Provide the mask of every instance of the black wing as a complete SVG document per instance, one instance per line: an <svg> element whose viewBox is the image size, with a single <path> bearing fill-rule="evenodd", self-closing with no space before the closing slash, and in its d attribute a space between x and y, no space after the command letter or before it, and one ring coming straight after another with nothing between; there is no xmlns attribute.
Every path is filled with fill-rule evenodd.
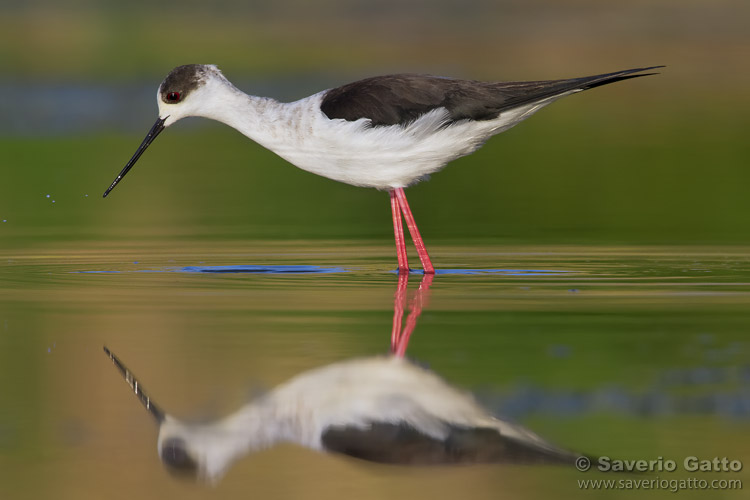
<svg viewBox="0 0 750 500"><path fill-rule="evenodd" d="M323 445L327 450L374 462L398 464L428 465L433 464L490 463L545 464L573 464L578 455L560 450L548 448L532 443L527 443L501 435L495 428L472 428L449 425L449 434L445 440L439 440L427 435L404 423L373 423L365 429L351 426L333 426L326 429L322 437Z"/></svg>
<svg viewBox="0 0 750 500"><path fill-rule="evenodd" d="M321 109L328 118L354 121L363 118L370 119L373 126L404 125L437 108L445 108L449 114L451 122L467 119L476 120L488 120L496 118L502 111L578 89L583 90L623 80L654 74L642 72L662 66L654 66L574 79L524 82L500 82L496 83L461 80L431 76L406 74L375 77L348 84L328 91L323 98Z"/></svg>

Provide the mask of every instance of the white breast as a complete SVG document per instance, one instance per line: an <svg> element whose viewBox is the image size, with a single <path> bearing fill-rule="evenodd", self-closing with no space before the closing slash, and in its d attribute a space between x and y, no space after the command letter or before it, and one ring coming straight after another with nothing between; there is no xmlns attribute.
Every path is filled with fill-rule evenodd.
<svg viewBox="0 0 750 500"><path fill-rule="evenodd" d="M408 186L441 169L450 161L473 152L490 137L511 127L553 101L575 91L568 92L540 101L502 112L497 119L480 121L464 120L447 125L448 113L444 108L438 108L422 116L410 124L372 127L367 119L348 121L341 119L329 119L320 108L325 91L292 103L281 103L272 99L249 96L239 91L226 81L213 80L194 92L195 102L201 103L199 109L191 110L189 116L202 116L224 122L301 169L347 184L386 190Z"/></svg>
<svg viewBox="0 0 750 500"><path fill-rule="evenodd" d="M347 121L342 119L329 120L320 110L322 93L288 105L289 118L284 120L286 133L275 134L278 140L264 145L301 169L344 183L386 190L410 185L441 169L452 160L472 153L490 137L511 127L563 95L503 112L496 120L478 121L466 120L445 126L449 113L443 108L436 109L405 126L399 125L371 127L368 120Z"/></svg>
<svg viewBox="0 0 750 500"><path fill-rule="evenodd" d="M471 395L453 388L436 375L402 359L393 357L378 357L354 360L338 363L307 372L280 386L269 396L279 415L294 415L298 428L294 440L312 448L321 449L320 437L326 428L333 425L364 427L372 422L404 422L436 438L444 438L446 433L445 422L470 426L483 425L492 426L494 421L474 400Z"/></svg>

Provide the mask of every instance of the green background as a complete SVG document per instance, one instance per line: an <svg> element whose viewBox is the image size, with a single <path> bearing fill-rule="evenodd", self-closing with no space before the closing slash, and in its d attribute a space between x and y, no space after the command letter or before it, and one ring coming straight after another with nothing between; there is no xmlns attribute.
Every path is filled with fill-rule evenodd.
<svg viewBox="0 0 750 500"><path fill-rule="evenodd" d="M257 80L271 96L294 99L363 76L398 71L421 72L488 80L555 79L657 64L667 65L660 75L620 83L561 100L408 192L414 212L428 242L478 238L504 243L669 244L742 244L750 242L748 143L749 36L744 22L750 10L744 2L587 2L328 2L182 3L178 5L78 1L67 4L34 1L5 7L0 20L0 83L28 89L96 85L105 91L82 101L81 107L106 108L123 97L122 85L138 85L136 102L147 103L142 116L121 117L114 111L92 129L75 128L75 115L49 133L49 123L33 120L34 92L23 94L29 104L5 106L6 133L1 137L0 230L0 244L20 247L40 241L156 237L253 239L266 238L387 238L391 232L386 194L339 184L296 169L225 126L195 119L173 126L154 143L124 183L106 201L99 196L130 157L156 117L155 90L175 65L195 62L215 63L246 92L253 93ZM33 123L16 134L13 122Z"/></svg>

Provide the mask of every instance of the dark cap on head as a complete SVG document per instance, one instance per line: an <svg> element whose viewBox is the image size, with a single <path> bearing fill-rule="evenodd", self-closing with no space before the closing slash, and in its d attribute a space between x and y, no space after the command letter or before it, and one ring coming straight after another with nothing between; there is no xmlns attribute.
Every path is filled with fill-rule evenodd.
<svg viewBox="0 0 750 500"><path fill-rule="evenodd" d="M169 74L161 84L159 90L161 100L166 103L174 102L167 97L172 93L178 93L183 98L193 90L199 87L204 83L209 67L205 65L195 64L189 64L176 67Z"/></svg>
<svg viewBox="0 0 750 500"><path fill-rule="evenodd" d="M191 477L197 477L198 471L198 466L188 452L184 440L177 438L168 438L163 444L161 450L161 460L170 472L176 475Z"/></svg>

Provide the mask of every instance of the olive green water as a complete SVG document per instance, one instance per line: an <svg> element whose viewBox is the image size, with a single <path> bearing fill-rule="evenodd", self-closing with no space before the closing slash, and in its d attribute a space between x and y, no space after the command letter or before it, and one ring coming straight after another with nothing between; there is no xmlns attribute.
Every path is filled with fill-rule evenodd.
<svg viewBox="0 0 750 500"><path fill-rule="evenodd" d="M89 245L84 251L62 243L44 251L4 252L1 296L0 377L3 405L0 415L0 461L4 498L208 498L255 495L266 498L449 498L470 493L475 498L623 497L653 494L645 491L580 492L577 480L612 476L551 467L403 468L373 465L284 445L241 460L214 488L169 476L156 454L156 429L100 349L105 343L135 371L154 399L177 416L196 419L220 416L235 409L260 388L272 386L306 369L353 357L380 354L388 350L397 278L390 246L346 240L172 245ZM438 268L500 270L478 274L437 274L407 353L457 385L475 391L492 410L518 420L554 442L573 449L628 459L672 459L681 465L675 473L663 472L647 477L748 480L747 472L687 473L681 469L684 457L748 459L750 359L750 258L744 248L540 247L435 245L433 252ZM301 264L332 270L324 274L190 273L185 267L259 265L270 267ZM742 492L711 491L711 498L740 498ZM412 297L422 276L412 275L407 292ZM706 491L681 491L682 498L704 498Z"/></svg>

